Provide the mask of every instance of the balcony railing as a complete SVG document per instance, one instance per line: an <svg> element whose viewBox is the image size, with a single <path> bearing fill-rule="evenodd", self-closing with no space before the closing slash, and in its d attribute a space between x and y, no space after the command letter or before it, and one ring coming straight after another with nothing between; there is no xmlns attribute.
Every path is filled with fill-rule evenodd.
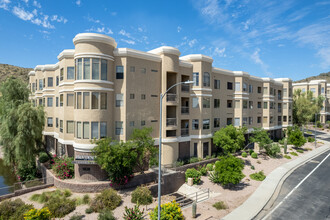
<svg viewBox="0 0 330 220"><path fill-rule="evenodd" d="M167 99L165 99L169 102L175 102L177 98L177 95L175 94L167 94Z"/></svg>
<svg viewBox="0 0 330 220"><path fill-rule="evenodd" d="M181 91L184 92L189 92L190 90L190 86L188 85L183 84L182 86L181 84Z"/></svg>
<svg viewBox="0 0 330 220"><path fill-rule="evenodd" d="M177 119L175 118L167 118L166 121L166 126L176 126L177 122L176 124Z"/></svg>
<svg viewBox="0 0 330 220"><path fill-rule="evenodd" d="M189 136L189 128L181 128L181 136Z"/></svg>
<svg viewBox="0 0 330 220"><path fill-rule="evenodd" d="M189 107L183 106L181 108L181 114L189 114Z"/></svg>

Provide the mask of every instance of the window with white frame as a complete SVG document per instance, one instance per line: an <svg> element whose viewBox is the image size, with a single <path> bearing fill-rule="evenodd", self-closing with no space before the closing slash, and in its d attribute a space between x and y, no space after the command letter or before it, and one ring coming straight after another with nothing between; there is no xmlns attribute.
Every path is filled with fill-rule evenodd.
<svg viewBox="0 0 330 220"><path fill-rule="evenodd" d="M123 105L123 101L124 103L123 98L123 94L116 94L116 107L122 107Z"/></svg>
<svg viewBox="0 0 330 220"><path fill-rule="evenodd" d="M83 139L89 139L90 135L90 132L89 134L90 130L90 123L88 122L83 122Z"/></svg>
<svg viewBox="0 0 330 220"><path fill-rule="evenodd" d="M234 126L240 126L240 118L235 118L234 121Z"/></svg>
<svg viewBox="0 0 330 220"><path fill-rule="evenodd" d="M52 107L53 105L53 98L52 97L48 97L47 100L47 107Z"/></svg>
<svg viewBox="0 0 330 220"><path fill-rule="evenodd" d="M204 72L203 77L203 86L208 87L210 87L210 74L208 72Z"/></svg>
<svg viewBox="0 0 330 220"><path fill-rule="evenodd" d="M47 120L47 127L53 127L53 118L52 117L48 117Z"/></svg>
<svg viewBox="0 0 330 220"><path fill-rule="evenodd" d="M197 97L193 97L192 100L192 107L195 108L199 108L199 98Z"/></svg>
<svg viewBox="0 0 330 220"><path fill-rule="evenodd" d="M193 82L194 80L193 86L199 86L199 72L194 72L193 75Z"/></svg>
<svg viewBox="0 0 330 220"><path fill-rule="evenodd" d="M116 121L115 124L115 134L118 135L122 135L123 133L123 121Z"/></svg>
<svg viewBox="0 0 330 220"><path fill-rule="evenodd" d="M107 136L107 123L105 122L100 122L100 138L106 138Z"/></svg>
<svg viewBox="0 0 330 220"><path fill-rule="evenodd" d="M192 122L192 130L198 130L199 128L199 120L197 119L193 119Z"/></svg>
<svg viewBox="0 0 330 220"><path fill-rule="evenodd" d="M72 134L74 133L74 121L67 121L66 128L66 129L67 132L65 133Z"/></svg>
<svg viewBox="0 0 330 220"><path fill-rule="evenodd" d="M210 128L210 120L208 119L204 119L203 122L203 130L206 130Z"/></svg>
<svg viewBox="0 0 330 220"><path fill-rule="evenodd" d="M94 138L97 139L99 138L99 125L98 127L99 123L97 122L91 122L91 138L94 139Z"/></svg>

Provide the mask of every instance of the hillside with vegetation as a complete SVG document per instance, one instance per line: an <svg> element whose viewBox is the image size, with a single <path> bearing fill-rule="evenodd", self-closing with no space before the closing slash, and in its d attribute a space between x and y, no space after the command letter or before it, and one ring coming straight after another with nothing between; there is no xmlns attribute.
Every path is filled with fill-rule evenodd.
<svg viewBox="0 0 330 220"><path fill-rule="evenodd" d="M301 80L295 81L297 83L304 82L308 82L312 80L327 80L327 83L330 83L330 71L326 73L322 73L316 76L309 77Z"/></svg>
<svg viewBox="0 0 330 220"><path fill-rule="evenodd" d="M10 76L14 76L16 78L21 78L24 82L28 83L29 80L28 73L34 69L30 68L25 68L12 65L6 64L0 64L0 82L6 81L5 80L6 78Z"/></svg>

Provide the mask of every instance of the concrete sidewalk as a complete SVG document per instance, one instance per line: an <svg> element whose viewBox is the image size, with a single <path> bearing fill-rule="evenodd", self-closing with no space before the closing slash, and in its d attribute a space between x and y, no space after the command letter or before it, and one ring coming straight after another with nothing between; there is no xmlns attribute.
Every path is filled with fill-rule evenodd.
<svg viewBox="0 0 330 220"><path fill-rule="evenodd" d="M253 194L240 206L221 219L226 220L238 220L236 219L244 220L248 220L252 219L261 211L271 198L274 193L279 185L280 182L286 178L286 175L308 161L329 150L330 150L330 146L329 142L324 141L326 142L326 144L293 161L282 165L269 174L266 178Z"/></svg>

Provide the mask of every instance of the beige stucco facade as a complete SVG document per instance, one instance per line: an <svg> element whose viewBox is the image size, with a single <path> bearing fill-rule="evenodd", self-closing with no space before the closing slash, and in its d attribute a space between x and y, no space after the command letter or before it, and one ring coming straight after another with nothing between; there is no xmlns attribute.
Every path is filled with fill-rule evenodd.
<svg viewBox="0 0 330 220"><path fill-rule="evenodd" d="M65 154L70 156L89 155L95 145L91 143L92 139L108 136L118 140L128 140L134 128L152 127L156 145L158 146L160 101L160 94L165 92L170 86L183 81L194 81L194 85L181 85L170 90L163 100L162 119L162 129L163 145L162 163L169 166L179 159L190 157L205 157L212 154L214 147L212 143L212 135L221 128L229 124L237 126L246 126L250 131L255 127L262 127L271 132L272 136L280 137L282 128L292 124L292 82L289 78L273 79L256 77L242 71L233 71L212 67L213 58L200 54L194 54L183 56L177 48L164 46L147 52L139 51L127 48L118 48L114 39L106 35L86 33L76 35L73 41L76 48L62 51L58 57L59 62L53 65L38 65L29 74L30 78L31 98L37 105L44 105L47 117L44 133L49 150L61 155Z"/></svg>

